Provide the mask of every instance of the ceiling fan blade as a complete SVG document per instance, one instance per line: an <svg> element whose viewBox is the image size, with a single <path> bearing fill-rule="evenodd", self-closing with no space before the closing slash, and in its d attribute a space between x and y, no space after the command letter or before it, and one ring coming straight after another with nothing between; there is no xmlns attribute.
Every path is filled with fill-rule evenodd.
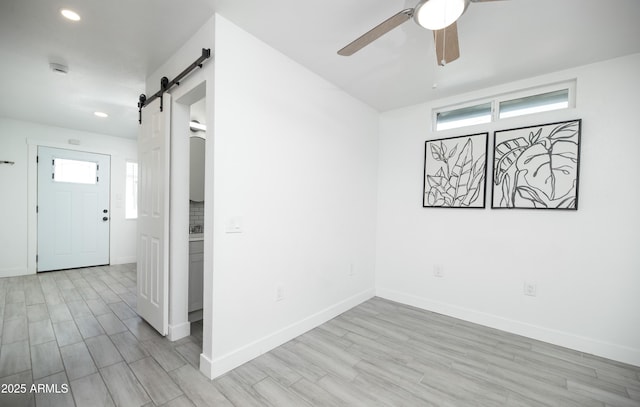
<svg viewBox="0 0 640 407"><path fill-rule="evenodd" d="M444 29L433 31L436 54L438 65L442 66L459 58L460 55L458 39L457 26L456 21Z"/></svg>
<svg viewBox="0 0 640 407"><path fill-rule="evenodd" d="M338 51L338 54L342 56L350 56L390 31L402 24L412 17L414 9L410 8L401 11L378 25Z"/></svg>

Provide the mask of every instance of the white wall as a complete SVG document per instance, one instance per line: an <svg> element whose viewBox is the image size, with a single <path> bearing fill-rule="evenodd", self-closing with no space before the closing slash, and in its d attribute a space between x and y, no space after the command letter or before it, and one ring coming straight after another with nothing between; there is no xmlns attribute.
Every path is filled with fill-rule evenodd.
<svg viewBox="0 0 640 407"><path fill-rule="evenodd" d="M0 214L0 277L30 274L35 272L35 253L31 253L30 245L35 250L35 171L35 157L29 156L36 151L35 146L40 145L102 153L111 155L111 221L110 260L113 265L136 261L135 235L136 220L125 220L124 207L125 179L125 160L137 160L137 149L135 141L127 139L62 128L47 126L4 118L0 118L0 160L16 161L14 166L0 165L0 189L1 193ZM80 145L68 145L68 139L80 140Z"/></svg>
<svg viewBox="0 0 640 407"><path fill-rule="evenodd" d="M640 98L640 55L636 54L541 77L384 113L380 119L378 212L376 293L383 297L640 366L640 221L638 177L640 173ZM489 131L491 151L493 130L583 118L578 211L490 210L490 201L485 210L441 209L422 208L424 140ZM504 120L498 123L435 133L431 131L431 112L433 108L577 77L577 105L575 109ZM524 281L537 283L537 297L523 296ZM433 265L442 265L445 278L433 277Z"/></svg>
<svg viewBox="0 0 640 407"><path fill-rule="evenodd" d="M217 16L215 41L215 98L214 147L209 149L212 139L208 138L206 183L209 188L205 200L205 249L213 247L213 281L207 279L211 259L205 255L205 316L213 321L211 341L206 328L201 370L211 376L216 376L290 339L373 296L374 276L378 113L242 30L221 16ZM228 225L235 222L241 225L242 233L225 233ZM276 286L282 286L285 299L276 303ZM211 302L212 314L207 316L207 301ZM350 276L351 264L355 274Z"/></svg>

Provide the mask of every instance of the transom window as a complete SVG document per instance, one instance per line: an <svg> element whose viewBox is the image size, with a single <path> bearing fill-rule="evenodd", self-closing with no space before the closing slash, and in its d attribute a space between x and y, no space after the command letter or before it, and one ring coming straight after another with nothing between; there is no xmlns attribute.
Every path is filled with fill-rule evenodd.
<svg viewBox="0 0 640 407"><path fill-rule="evenodd" d="M493 97L452 107L439 108L434 110L434 129L438 131L492 122L502 119L524 115L575 107L575 80L558 84Z"/></svg>
<svg viewBox="0 0 640 407"><path fill-rule="evenodd" d="M547 111L563 109L569 107L569 89L561 89L563 90L554 91L520 98L503 101L499 103L499 119Z"/></svg>
<svg viewBox="0 0 640 407"><path fill-rule="evenodd" d="M443 130L480 124L492 122L492 104L489 102L485 103L437 113L436 115L437 125L437 130Z"/></svg>

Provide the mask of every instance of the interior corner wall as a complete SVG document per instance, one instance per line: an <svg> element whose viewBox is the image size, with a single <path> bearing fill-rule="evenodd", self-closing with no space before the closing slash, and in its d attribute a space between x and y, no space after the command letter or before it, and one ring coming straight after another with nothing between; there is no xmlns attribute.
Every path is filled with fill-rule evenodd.
<svg viewBox="0 0 640 407"><path fill-rule="evenodd" d="M376 277L377 294L383 297L474 322L635 365L640 365L640 222L638 176L640 172L640 114L640 75L640 53L493 88L384 113L380 120L378 214ZM492 170L488 170L487 208L483 210L422 208L424 141L428 140L489 131L489 163L492 163L493 130L582 118L579 194L579 209L575 211L490 210ZM431 131L432 108L438 107L575 78L577 82L576 108L502 120L496 123L440 132ZM523 282L537 283L537 297L523 296ZM433 277L436 264L442 267L444 278Z"/></svg>
<svg viewBox="0 0 640 407"><path fill-rule="evenodd" d="M125 160L137 160L137 149L135 141L127 139L69 129L48 126L5 118L0 118L0 160L14 161L16 165L0 165L0 189L2 196L0 217L0 277L30 274L34 272L29 266L29 240L36 237L27 235L29 228L35 226L29 224L30 213L29 202L29 145L41 145L107 154L111 155L111 219L110 258L111 264L135 262L136 258L135 240L136 220L125 220ZM68 145L68 139L77 139L80 145Z"/></svg>
<svg viewBox="0 0 640 407"><path fill-rule="evenodd" d="M283 343L373 296L374 279L378 113L362 103L218 15L216 21L214 168L207 167L206 180L214 183L213 208L206 206L205 211L213 209L213 256L212 307L213 335L210 355L205 343L204 357L211 360L210 376L215 377Z"/></svg>

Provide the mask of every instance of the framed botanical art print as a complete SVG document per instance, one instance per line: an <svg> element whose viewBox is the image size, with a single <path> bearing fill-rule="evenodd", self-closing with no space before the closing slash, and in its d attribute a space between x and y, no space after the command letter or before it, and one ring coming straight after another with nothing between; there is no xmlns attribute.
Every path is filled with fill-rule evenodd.
<svg viewBox="0 0 640 407"><path fill-rule="evenodd" d="M492 195L492 208L510 208L553 209L578 210L578 193L581 119L498 131L494 132L494 149Z"/></svg>
<svg viewBox="0 0 640 407"><path fill-rule="evenodd" d="M488 145L488 133L480 133L471 135L425 141L424 177L423 184L423 207L454 208L484 208L486 191L486 161Z"/></svg>

